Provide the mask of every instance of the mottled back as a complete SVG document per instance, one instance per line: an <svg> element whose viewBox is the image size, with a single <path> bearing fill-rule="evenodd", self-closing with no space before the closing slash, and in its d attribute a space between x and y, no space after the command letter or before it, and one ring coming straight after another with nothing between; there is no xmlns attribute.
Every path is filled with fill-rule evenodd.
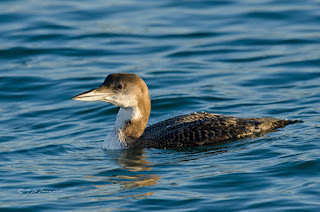
<svg viewBox="0 0 320 212"><path fill-rule="evenodd" d="M174 117L150 126L146 128L142 136L140 137L139 142L143 143L143 147L156 148L184 147L199 146L210 144L214 144L232 139L243 138L255 134L283 127L288 124L297 122L298 121L283 120L272 118L239 118L203 112L201 113L196 113Z"/></svg>

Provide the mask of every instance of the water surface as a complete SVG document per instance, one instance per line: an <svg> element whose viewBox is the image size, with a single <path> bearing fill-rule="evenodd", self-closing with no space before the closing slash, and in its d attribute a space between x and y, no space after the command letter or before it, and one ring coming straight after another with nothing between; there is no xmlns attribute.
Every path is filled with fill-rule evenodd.
<svg viewBox="0 0 320 212"><path fill-rule="evenodd" d="M320 87L320 2L316 0L300 1L251 0L235 1L181 1L175 0L153 1L128 0L118 1L62 1L17 0L0 2L0 112L0 141L1 145L0 158L1 210L6 211L151 211L320 211L320 171L319 140L320 130L319 119ZM136 73L148 83L152 102L152 110L149 124L177 115L203 111L241 117L273 117L304 120L304 123L289 126L264 136L213 146L167 150L149 149L121 151L104 151L100 148L105 136L114 124L118 108L102 102L80 102L69 100L72 96L100 85L108 74L116 72Z"/></svg>

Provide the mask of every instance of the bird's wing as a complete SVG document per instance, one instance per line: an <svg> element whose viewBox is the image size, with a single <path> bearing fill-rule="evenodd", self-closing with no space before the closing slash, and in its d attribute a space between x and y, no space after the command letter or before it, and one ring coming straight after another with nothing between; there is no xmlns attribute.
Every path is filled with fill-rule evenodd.
<svg viewBox="0 0 320 212"><path fill-rule="evenodd" d="M217 143L237 138L241 138L265 131L285 126L285 123L281 124L277 122L285 121L273 118L237 118L229 116L207 113L196 113L174 117L147 127L140 139L144 142L144 147L164 148L182 146L188 147L189 146L198 146Z"/></svg>

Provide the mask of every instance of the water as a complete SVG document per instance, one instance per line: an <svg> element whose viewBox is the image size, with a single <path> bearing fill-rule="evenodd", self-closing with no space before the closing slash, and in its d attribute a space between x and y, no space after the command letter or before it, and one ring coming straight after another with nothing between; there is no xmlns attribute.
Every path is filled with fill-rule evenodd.
<svg viewBox="0 0 320 212"><path fill-rule="evenodd" d="M253 0L231 1L181 1L175 0L153 1L126 0L120 1L90 1L9 0L0 2L0 111L0 140L1 144L0 159L1 210L8 211L149 211L320 211L320 185L319 126L320 100L320 0L299 1ZM114 123L117 110L114 106L101 102L81 102L69 100L72 96L100 85L108 74L114 72L126 72L139 74L149 86L152 102L151 124L173 116L198 111L205 111L241 117L273 117L304 120L304 123L292 125L262 137L249 139L209 147L166 150L148 149L124 151L103 151L100 147L105 136Z"/></svg>

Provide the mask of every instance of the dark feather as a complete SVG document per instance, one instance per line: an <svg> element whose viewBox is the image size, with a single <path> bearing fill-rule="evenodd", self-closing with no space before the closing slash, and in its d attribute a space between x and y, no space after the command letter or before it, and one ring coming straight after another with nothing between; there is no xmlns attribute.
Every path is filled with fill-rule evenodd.
<svg viewBox="0 0 320 212"><path fill-rule="evenodd" d="M248 136L265 132L280 128L292 123L300 122L301 121L282 120L274 118L239 118L203 112L201 113L196 113L174 117L147 127L137 143L139 143L148 148L160 148L181 147L202 146L200 145L214 144L234 139L244 138Z"/></svg>

